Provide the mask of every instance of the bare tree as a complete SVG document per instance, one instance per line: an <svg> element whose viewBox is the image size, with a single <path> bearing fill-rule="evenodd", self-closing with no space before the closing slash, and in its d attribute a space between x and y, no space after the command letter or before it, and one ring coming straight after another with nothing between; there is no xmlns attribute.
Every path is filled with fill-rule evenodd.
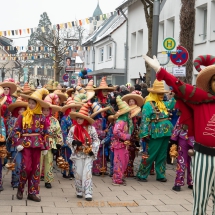
<svg viewBox="0 0 215 215"><path fill-rule="evenodd" d="M145 19L147 24L148 30L148 50L147 55L151 57L152 57L152 35L153 19L153 8L154 0L141 0L142 3L144 7ZM151 75L151 70L148 64L146 63L145 62L146 72L146 81L147 85L150 85Z"/></svg>
<svg viewBox="0 0 215 215"><path fill-rule="evenodd" d="M5 67L9 64L9 61L4 61L6 62L2 62L0 65L1 72L2 78L2 82L3 82L5 78L5 74L6 74L8 70L9 69Z"/></svg>
<svg viewBox="0 0 215 215"><path fill-rule="evenodd" d="M83 37L83 33L84 31L81 26L77 27L76 26L77 32L75 33L73 28L73 30L69 29L60 29L59 25L58 24L54 30L52 27L51 22L49 18L48 17L47 13L43 13L41 16L37 30L33 33L31 34L30 39L28 45L31 46L42 47L40 46L47 47L47 49L45 50L40 50L41 53L46 53L50 52L55 56L50 59L53 61L54 65L54 79L55 81L59 81L60 73L64 66L64 59L68 52L69 47L73 46L77 46L77 43L70 41L64 39L72 39L76 38L80 40L79 43L80 44Z"/></svg>
<svg viewBox="0 0 215 215"><path fill-rule="evenodd" d="M193 48L194 44L195 26L195 0L188 0L190 1L185 0L181 0L182 4L181 10L180 13L180 28L181 26L180 36L179 41L180 39L180 45L184 46L188 51L189 53L189 59L186 65L186 77L182 79L183 81L187 83L192 84L193 70Z"/></svg>

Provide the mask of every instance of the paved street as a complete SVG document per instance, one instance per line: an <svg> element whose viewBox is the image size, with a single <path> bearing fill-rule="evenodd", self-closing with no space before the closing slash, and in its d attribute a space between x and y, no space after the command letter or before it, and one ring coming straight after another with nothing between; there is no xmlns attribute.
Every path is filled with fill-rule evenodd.
<svg viewBox="0 0 215 215"><path fill-rule="evenodd" d="M93 202L87 202L83 199L77 199L75 193L74 180L63 179L60 172L55 169L56 178L53 184L53 188L49 190L44 187L44 182L41 182L41 187L40 196L42 201L38 203L26 200L26 193L22 201L16 199L16 190L13 190L10 186L10 173L4 177L4 191L0 193L0 215L6 215L10 214L19 215L55 215L78 214L91 214L95 215L100 214L125 215L129 214L136 215L192 215L192 192L187 187L187 186L182 189L183 191L178 193L171 190L173 183L175 174L174 170L175 166L168 165L167 176L168 182L166 183L157 182L154 176L150 176L147 183L142 182L132 179L127 179L127 186L112 186L110 176L93 178L94 188ZM212 201L209 202L208 214L211 214L212 207L211 209ZM135 169L137 169L137 162Z"/></svg>

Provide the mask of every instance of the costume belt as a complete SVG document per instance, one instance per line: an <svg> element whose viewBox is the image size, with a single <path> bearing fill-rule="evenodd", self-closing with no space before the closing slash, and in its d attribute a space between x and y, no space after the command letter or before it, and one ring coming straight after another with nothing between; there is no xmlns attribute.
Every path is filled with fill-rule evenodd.
<svg viewBox="0 0 215 215"><path fill-rule="evenodd" d="M21 135L24 137L28 137L35 136L40 136L40 134L38 133L26 133Z"/></svg>
<svg viewBox="0 0 215 215"><path fill-rule="evenodd" d="M215 147L208 147L196 142L195 142L194 146L194 150L207 155L214 156L215 156Z"/></svg>
<svg viewBox="0 0 215 215"><path fill-rule="evenodd" d="M151 122L160 122L165 121L170 119L168 118L164 118L160 119L156 120L158 119L152 119Z"/></svg>

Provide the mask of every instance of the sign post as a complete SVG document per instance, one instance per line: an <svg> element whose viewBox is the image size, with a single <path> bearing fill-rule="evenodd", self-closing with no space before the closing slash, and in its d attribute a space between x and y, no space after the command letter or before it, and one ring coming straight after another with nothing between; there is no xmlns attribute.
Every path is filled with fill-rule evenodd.
<svg viewBox="0 0 215 215"><path fill-rule="evenodd" d="M174 64L178 66L181 66L186 64L189 58L189 54L187 50L182 46L178 46L176 52L176 54L172 54L170 55L170 59L172 62Z"/></svg>

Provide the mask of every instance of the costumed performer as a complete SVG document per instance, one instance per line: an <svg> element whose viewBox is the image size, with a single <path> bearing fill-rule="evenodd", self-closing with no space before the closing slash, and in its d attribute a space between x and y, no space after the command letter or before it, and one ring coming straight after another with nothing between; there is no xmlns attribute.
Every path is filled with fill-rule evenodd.
<svg viewBox="0 0 215 215"><path fill-rule="evenodd" d="M47 154L45 156L42 151L41 153L40 166L40 173L42 170L43 164L44 162L44 175L45 187L49 189L53 187L52 186L51 184L54 179L53 166L53 156L57 154L57 149L60 149L63 144L63 138L61 128L58 120L54 117L53 116L54 113L60 111L61 107L59 106L60 102L58 95L51 93L45 97L44 102L46 102L51 106L48 108L42 108L42 112L46 118L46 123L48 131L49 137L49 147L50 147Z"/></svg>
<svg viewBox="0 0 215 215"><path fill-rule="evenodd" d="M23 99L28 100L28 106L26 111L22 115L18 117L11 135L12 139L12 146L17 146L17 150L22 152L22 160L21 167L20 176L17 194L17 199L21 200L23 197L24 188L28 179L28 194L27 199L38 202L42 200L36 195L39 194L40 176L40 161L41 151L43 150L44 155L47 154L49 147L49 142L48 133L45 116L42 113L42 107L47 108L51 106L42 100L43 95L47 95L48 91L45 89L40 89L33 92L31 96L23 94L20 94Z"/></svg>
<svg viewBox="0 0 215 215"><path fill-rule="evenodd" d="M107 134L107 121L103 113L107 111L109 108L110 107L102 108L102 107L98 102L94 102L92 106L92 109L93 113L91 114L91 118L95 119L94 120L93 126L95 127L97 133L100 140L101 141L105 139L105 138ZM92 174L96 176L100 176L101 173L105 174L106 176L107 172L107 164L106 157L108 154L108 146L106 145L102 145L104 144L104 140L100 145L99 151L97 157L97 158L93 163Z"/></svg>
<svg viewBox="0 0 215 215"><path fill-rule="evenodd" d="M155 161L156 180L161 182L165 182L167 181L165 173L166 167L167 149L169 142L170 137L172 133L173 127L172 123L170 121L170 115L169 111L174 108L175 104L175 99L173 98L168 101L163 101L164 95L168 91L164 89L164 83L157 80L155 80L152 88L148 88L149 94L146 98L146 100L142 110L142 119L140 127L140 138L144 138L147 146L148 155L143 155L137 174L137 179L142 182L147 182L147 178L150 173L151 167Z"/></svg>
<svg viewBox="0 0 215 215"><path fill-rule="evenodd" d="M128 164L129 158L129 153L127 149L129 144L130 144L130 139L131 135L129 132L129 124L131 123L129 119L129 112L137 107L138 106L134 105L131 107L127 106L129 105L124 101L122 101L120 96L117 96L116 101L119 110L118 111L115 115L116 122L114 126L113 132L112 143L112 149L114 153L114 163L113 176L112 181L113 181L112 185L126 185L124 178L124 174Z"/></svg>
<svg viewBox="0 0 215 215"><path fill-rule="evenodd" d="M69 131L71 128L73 124L69 114L73 111L74 112L75 112L80 109L83 104L84 103L76 103L72 97L69 97L67 100L66 105L64 105L61 110L61 111L63 114L63 116L61 120L61 127L63 138L63 143L64 143L61 149L61 154L64 159L69 163L69 171L68 176L65 170L62 172L64 178L70 178L68 179L74 178L74 176L72 166L72 160L70 160L70 157L72 152L70 148L67 144L66 142Z"/></svg>
<svg viewBox="0 0 215 215"><path fill-rule="evenodd" d="M15 170L12 171L12 175L11 186L14 188L18 188L19 181L20 175L21 166L22 154L21 152L17 152L17 148L14 146L12 146L12 140L11 142L12 137L11 135L14 128L16 122L19 116L21 116L26 109L28 105L28 103L23 101L21 97L18 97L16 101L8 106L8 110L12 113L12 116L9 118L7 126L8 126L7 134L8 138L7 143L8 150L11 154L11 157L15 164ZM14 159L15 157L15 161Z"/></svg>
<svg viewBox="0 0 215 215"><path fill-rule="evenodd" d="M148 64L152 67L157 74L157 80L165 80L166 83L173 88L173 92L186 104L186 107L192 116L191 120L194 122L194 135L195 141L194 148L195 152L192 158L192 165L193 189L194 202L193 207L193 215L206 215L206 207L211 194L213 197L213 206L212 213L215 214L215 191L214 187L215 175L215 136L214 132L215 112L215 57L210 55L203 55L195 59L194 63L195 67L199 73L196 80L196 86L192 86L181 81L167 72L160 64L156 58L152 59L146 55L144 58ZM183 109L180 108L181 118L183 114ZM201 65L205 65L205 68L201 70Z"/></svg>
<svg viewBox="0 0 215 215"><path fill-rule="evenodd" d="M136 156L138 156L139 149L136 147L139 147L139 129L138 122L140 121L138 116L137 116L141 111L141 109L144 104L145 100L141 95L142 93L139 91L135 90L133 92L122 97L122 101L125 101L131 108L134 104L135 105L139 106L137 107L130 112L130 114L129 119L132 121L128 124L130 125L129 129L129 133L131 134L130 142L132 143L128 146L129 156L129 160L127 168L125 172L126 177L134 177L134 166L133 164Z"/></svg>
<svg viewBox="0 0 215 215"><path fill-rule="evenodd" d="M70 158L73 162L73 169L75 178L75 182L76 192L77 198L82 198L84 194L87 201L92 201L93 189L92 184L93 186L92 179L92 170L93 160L97 159L98 150L99 150L100 141L96 132L96 130L92 125L94 121L89 115L89 110L92 105L91 103L85 103L81 108L79 112L71 112L69 116L73 119L74 126L70 130L67 139L67 144L71 147L72 153Z"/></svg>

